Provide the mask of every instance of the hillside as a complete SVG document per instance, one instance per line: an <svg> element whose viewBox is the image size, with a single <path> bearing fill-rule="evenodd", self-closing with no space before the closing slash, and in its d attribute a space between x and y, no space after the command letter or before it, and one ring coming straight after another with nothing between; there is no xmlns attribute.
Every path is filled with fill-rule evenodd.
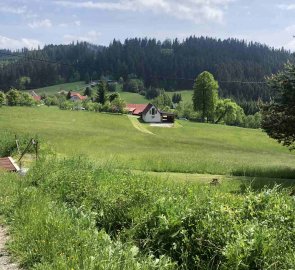
<svg viewBox="0 0 295 270"><path fill-rule="evenodd" d="M100 113L64 111L54 108L43 107L38 108L10 107L3 107L0 111L0 130L7 130L17 133L27 133L36 134L54 147L57 152L62 155L86 155L97 162L110 163L116 168L125 168L136 170L167 172L226 174L293 178L295 167L295 155L289 152L287 148L281 146L261 131L227 126L196 123L185 121L180 121L175 128L162 128L152 127L147 124L139 124L150 133L142 132L135 128L126 115L113 115Z"/></svg>
<svg viewBox="0 0 295 270"><path fill-rule="evenodd" d="M26 86L28 90L55 84L82 80L97 79L103 76L117 80L121 77L125 80L132 74L142 79L146 87L153 86L163 88L169 91L174 90L192 89L193 81L200 72L207 70L211 72L220 83L220 94L224 97L234 97L237 101L262 99L267 100L270 96L269 90L265 84L248 84L234 83L230 81L264 81L265 77L278 71L286 61L292 60L291 54L283 50L276 50L257 43L247 43L243 41L233 39L223 40L201 37L189 37L181 42L177 40L160 42L154 39L129 39L124 42L114 41L107 47L101 47L84 43L80 43L68 45L46 45L43 50L26 51L22 53L23 57L6 65L0 67L0 89L7 90L12 86L18 87L18 79L22 76L29 76L31 80Z"/></svg>

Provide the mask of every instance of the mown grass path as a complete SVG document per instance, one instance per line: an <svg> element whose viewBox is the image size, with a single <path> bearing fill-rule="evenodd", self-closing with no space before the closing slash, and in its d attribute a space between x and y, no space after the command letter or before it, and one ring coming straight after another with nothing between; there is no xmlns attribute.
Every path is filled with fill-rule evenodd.
<svg viewBox="0 0 295 270"><path fill-rule="evenodd" d="M139 131L147 134L156 135L144 127L144 125L143 125L138 121L137 117L129 115L128 116L128 117L135 129L139 130Z"/></svg>
<svg viewBox="0 0 295 270"><path fill-rule="evenodd" d="M16 270L20 269L16 263L12 263L11 259L5 247L8 240L9 239L7 231L1 224L0 226L0 270Z"/></svg>

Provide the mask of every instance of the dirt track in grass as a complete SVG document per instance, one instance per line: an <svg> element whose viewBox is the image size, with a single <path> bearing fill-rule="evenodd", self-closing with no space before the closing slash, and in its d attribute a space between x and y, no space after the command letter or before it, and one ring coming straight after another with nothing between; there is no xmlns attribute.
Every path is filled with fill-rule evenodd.
<svg viewBox="0 0 295 270"><path fill-rule="evenodd" d="M0 270L18 270L20 269L17 264L12 262L9 254L6 249L6 244L9 238L7 231L4 227L0 225Z"/></svg>

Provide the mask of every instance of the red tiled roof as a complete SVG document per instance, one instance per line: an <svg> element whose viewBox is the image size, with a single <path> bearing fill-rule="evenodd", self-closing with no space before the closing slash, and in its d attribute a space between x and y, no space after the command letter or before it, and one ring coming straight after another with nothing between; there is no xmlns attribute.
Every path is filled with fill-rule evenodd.
<svg viewBox="0 0 295 270"><path fill-rule="evenodd" d="M41 96L34 96L36 95L32 96L35 101L41 101Z"/></svg>
<svg viewBox="0 0 295 270"><path fill-rule="evenodd" d="M71 92L71 97L77 96L75 97L77 97L81 100L83 100L87 99L87 96L83 96L79 93L75 92Z"/></svg>
<svg viewBox="0 0 295 270"><path fill-rule="evenodd" d="M19 167L15 163L11 157L3 157L5 158L0 158L0 170L3 170L11 172L15 172L19 170Z"/></svg>
<svg viewBox="0 0 295 270"><path fill-rule="evenodd" d="M135 115L140 115L148 105L149 104L127 104L126 108L127 108L129 112L131 112Z"/></svg>

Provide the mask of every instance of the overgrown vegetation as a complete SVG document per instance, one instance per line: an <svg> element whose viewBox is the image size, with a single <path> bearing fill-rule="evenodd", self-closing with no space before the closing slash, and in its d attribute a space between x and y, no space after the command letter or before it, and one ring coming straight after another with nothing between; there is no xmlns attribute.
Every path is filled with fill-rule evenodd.
<svg viewBox="0 0 295 270"><path fill-rule="evenodd" d="M21 182L16 176L1 175L0 182L4 188L0 190L0 214L5 215L12 228L13 241L10 246L11 251L21 260L23 267L42 269L105 269L109 267L113 269L268 269L291 269L295 266L294 247L294 200L286 191L275 188L271 190L266 188L256 191L248 189L233 189L231 185L211 186L166 181L142 175L134 175L129 172L116 171L108 167L98 167L81 158L60 160L52 159L40 161Z"/></svg>
<svg viewBox="0 0 295 270"><path fill-rule="evenodd" d="M6 131L2 131L1 129L0 134L0 157L4 157L11 156L17 154L18 148L17 150L17 145L16 140L18 140L19 150L21 151L25 150L25 148L29 142L31 138L28 134L22 134L18 135L12 132Z"/></svg>

